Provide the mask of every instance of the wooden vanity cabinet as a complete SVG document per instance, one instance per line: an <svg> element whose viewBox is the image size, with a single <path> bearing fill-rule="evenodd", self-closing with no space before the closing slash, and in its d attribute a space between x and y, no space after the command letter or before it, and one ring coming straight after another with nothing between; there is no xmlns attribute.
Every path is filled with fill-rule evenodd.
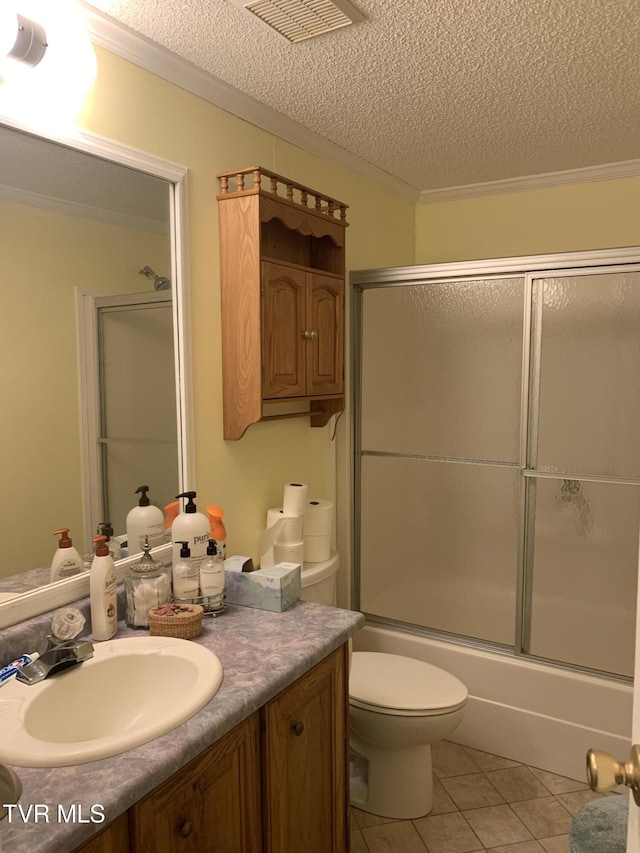
<svg viewBox="0 0 640 853"><path fill-rule="evenodd" d="M128 814L124 813L80 848L78 848L74 853L127 853L130 849L128 821Z"/></svg>
<svg viewBox="0 0 640 853"><path fill-rule="evenodd" d="M264 853L345 853L348 849L348 750L346 666L344 651L340 649L322 662L262 709L262 724Z"/></svg>
<svg viewBox="0 0 640 853"><path fill-rule="evenodd" d="M222 192L218 195L220 230L224 439L240 439L250 424L267 419L300 416L310 417L311 426L324 426L332 415L344 409L344 301L346 205L257 166L237 172L219 174ZM306 404L304 412L279 405L284 403ZM245 179L253 185L245 190Z"/></svg>
<svg viewBox="0 0 640 853"><path fill-rule="evenodd" d="M130 841L132 853L258 853L262 850L259 733L259 714L255 713L130 810Z"/></svg>
<svg viewBox="0 0 640 853"><path fill-rule="evenodd" d="M129 810L124 814L75 853L348 853L348 807L347 648L342 646Z"/></svg>

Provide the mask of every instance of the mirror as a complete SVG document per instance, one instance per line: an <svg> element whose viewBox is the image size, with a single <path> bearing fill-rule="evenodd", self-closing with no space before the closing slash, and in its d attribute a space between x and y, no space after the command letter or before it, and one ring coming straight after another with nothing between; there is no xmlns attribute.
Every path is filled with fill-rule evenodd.
<svg viewBox="0 0 640 853"><path fill-rule="evenodd" d="M184 307L184 274L179 262L186 169L81 132L72 140L34 136L23 125L0 124L0 215L4 303L0 358L0 383L6 406L0 429L3 460L2 521L3 556L0 565L0 599L42 586L38 613L47 609L48 568L58 543L53 531L66 526L80 555L90 551L98 522L111 521L115 534L125 534L125 513L137 503L136 488L145 483L152 503L162 507L187 486L189 458L184 429L188 392L182 369L186 344L181 323ZM71 601L81 587L71 579L54 584L56 588L68 584ZM64 590L56 589L57 600L65 596Z"/></svg>

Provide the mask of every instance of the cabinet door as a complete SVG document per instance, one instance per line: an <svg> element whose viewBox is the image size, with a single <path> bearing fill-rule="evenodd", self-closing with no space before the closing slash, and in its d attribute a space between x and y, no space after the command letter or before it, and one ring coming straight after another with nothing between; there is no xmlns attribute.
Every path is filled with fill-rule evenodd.
<svg viewBox="0 0 640 853"><path fill-rule="evenodd" d="M307 342L306 384L308 395L331 394L343 393L344 330L344 281L333 277L314 273L307 276L306 328L312 332L312 336Z"/></svg>
<svg viewBox="0 0 640 853"><path fill-rule="evenodd" d="M133 853L258 853L262 850L261 833L259 742L259 715L256 713L131 809L130 827Z"/></svg>
<svg viewBox="0 0 640 853"><path fill-rule="evenodd" d="M347 729L346 725L347 709L344 649L340 649L323 661L263 709L263 754L265 853L344 853L347 849Z"/></svg>
<svg viewBox="0 0 640 853"><path fill-rule="evenodd" d="M75 851L75 853L125 853L130 850L128 826L128 814L124 813L105 829L89 841Z"/></svg>
<svg viewBox="0 0 640 853"><path fill-rule="evenodd" d="M262 396L266 399L300 396L305 396L305 346L307 342L303 336L305 328L305 295L306 275L304 271L282 265L264 262L262 269L262 359L263 379Z"/></svg>

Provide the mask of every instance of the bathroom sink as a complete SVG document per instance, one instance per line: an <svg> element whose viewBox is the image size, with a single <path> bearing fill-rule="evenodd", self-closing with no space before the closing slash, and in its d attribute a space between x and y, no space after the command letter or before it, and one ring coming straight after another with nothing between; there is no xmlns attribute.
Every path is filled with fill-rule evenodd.
<svg viewBox="0 0 640 853"><path fill-rule="evenodd" d="M147 742L175 728L203 708L219 689L223 675L221 662L216 655L204 647L187 640L147 636L95 643L94 655L91 659L50 677L36 685L26 685L13 679L0 687L0 762L27 767L50 767L80 764L116 755Z"/></svg>

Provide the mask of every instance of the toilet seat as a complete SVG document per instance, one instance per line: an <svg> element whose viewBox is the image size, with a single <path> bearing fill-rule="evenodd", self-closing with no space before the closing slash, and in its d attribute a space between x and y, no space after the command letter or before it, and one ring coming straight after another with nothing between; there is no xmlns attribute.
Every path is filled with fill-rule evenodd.
<svg viewBox="0 0 640 853"><path fill-rule="evenodd" d="M401 716L431 716L451 713L462 707L467 702L468 692L464 684L451 674L426 662L400 655L372 652L353 652L352 657L349 683L350 705L373 712Z"/></svg>

